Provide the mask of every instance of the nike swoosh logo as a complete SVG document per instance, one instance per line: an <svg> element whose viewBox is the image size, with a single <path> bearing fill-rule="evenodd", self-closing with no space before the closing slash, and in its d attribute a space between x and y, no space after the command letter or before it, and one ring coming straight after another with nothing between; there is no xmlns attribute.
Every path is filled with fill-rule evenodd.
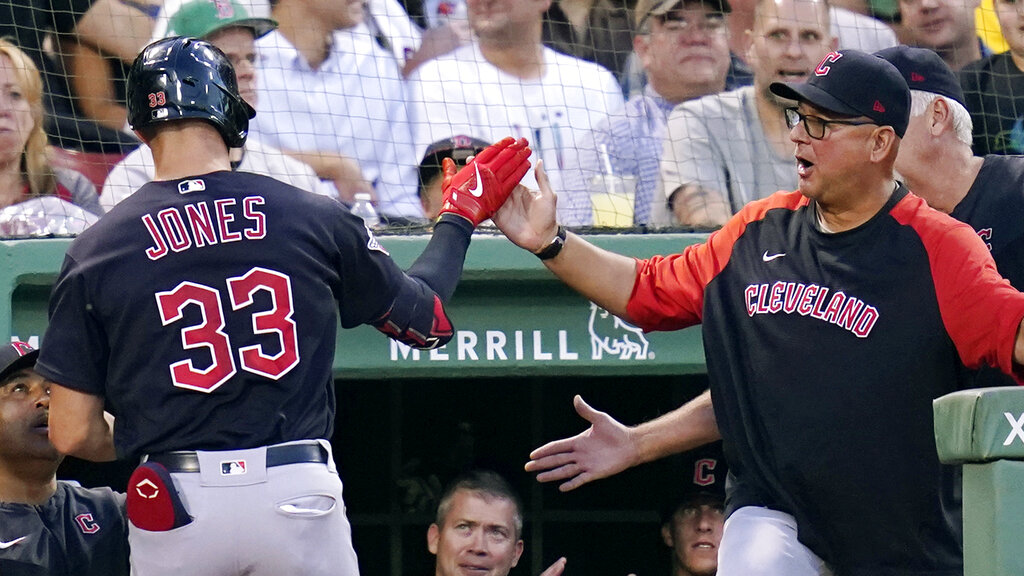
<svg viewBox="0 0 1024 576"><path fill-rule="evenodd" d="M765 262L769 262L776 259L786 256L786 253L781 253L769 255L768 251L765 251L761 258Z"/></svg>
<svg viewBox="0 0 1024 576"><path fill-rule="evenodd" d="M469 189L469 193L475 197L482 197L482 178L480 173L479 166L476 162L474 162L475 172L475 186Z"/></svg>
<svg viewBox="0 0 1024 576"><path fill-rule="evenodd" d="M25 540L26 540L27 536L23 536L17 539L7 542L0 541L0 550L9 548Z"/></svg>

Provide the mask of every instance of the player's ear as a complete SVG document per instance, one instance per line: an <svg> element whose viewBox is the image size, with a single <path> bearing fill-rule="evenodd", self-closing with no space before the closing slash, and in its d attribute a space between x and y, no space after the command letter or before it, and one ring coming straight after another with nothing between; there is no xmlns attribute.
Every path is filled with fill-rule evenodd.
<svg viewBox="0 0 1024 576"><path fill-rule="evenodd" d="M443 176L441 189L443 190L447 189L450 184L452 179L457 173L457 168L455 162L449 157L445 157L442 161L442 174Z"/></svg>
<svg viewBox="0 0 1024 576"><path fill-rule="evenodd" d="M661 525L661 536L664 543L668 548L673 548L674 546L671 530L671 522L667 522Z"/></svg>
<svg viewBox="0 0 1024 576"><path fill-rule="evenodd" d="M953 124L952 111L948 103L944 98L936 97L929 107L931 114L929 125L929 130L932 135L937 135L947 129L953 129Z"/></svg>
<svg viewBox="0 0 1024 576"><path fill-rule="evenodd" d="M514 557L511 565L513 567L517 566L519 558L520 558L522 553L524 549L524 543L522 539L516 541L515 552Z"/></svg>
<svg viewBox="0 0 1024 576"><path fill-rule="evenodd" d="M900 140L891 126L880 126L874 129L868 144L870 148L870 160L875 163L879 163L888 159L894 161L897 153Z"/></svg>
<svg viewBox="0 0 1024 576"><path fill-rule="evenodd" d="M428 550L434 555L436 555L438 551L438 546L440 534L440 528L436 523L432 523L428 528L427 539Z"/></svg>

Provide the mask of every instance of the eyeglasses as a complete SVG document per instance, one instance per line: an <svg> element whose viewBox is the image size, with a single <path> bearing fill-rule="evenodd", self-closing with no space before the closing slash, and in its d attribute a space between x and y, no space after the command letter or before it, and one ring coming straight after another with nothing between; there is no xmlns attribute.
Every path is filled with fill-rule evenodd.
<svg viewBox="0 0 1024 576"><path fill-rule="evenodd" d="M724 33L727 29L724 17L720 14L715 13L706 15L693 21L681 16L663 17L662 22L662 28L666 33L673 34L681 34L691 32L698 29L707 34L712 35Z"/></svg>
<svg viewBox="0 0 1024 576"><path fill-rule="evenodd" d="M877 125L877 123L869 121L855 121L827 120L817 116L801 114L795 107L785 108L786 123L790 130L798 124L802 122L805 130L811 139L823 139L828 125L832 124L837 125L859 126L866 125Z"/></svg>
<svg viewBox="0 0 1024 576"><path fill-rule="evenodd" d="M653 16L649 13L644 16L637 27L637 34L648 35L652 33L650 21L656 18L661 24L661 33L669 35L680 35L698 29L707 34L713 36L727 33L727 26L723 13L705 13L702 17L691 20L680 14L672 14L657 16Z"/></svg>

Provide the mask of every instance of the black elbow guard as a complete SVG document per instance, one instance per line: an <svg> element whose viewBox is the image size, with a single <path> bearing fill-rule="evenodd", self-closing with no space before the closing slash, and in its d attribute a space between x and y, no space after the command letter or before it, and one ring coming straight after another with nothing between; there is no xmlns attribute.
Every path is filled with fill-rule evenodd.
<svg viewBox="0 0 1024 576"><path fill-rule="evenodd" d="M421 349L433 349L444 345L452 338L454 331L438 295L425 285L411 278L408 278L386 314L373 323L374 327L391 338L409 346Z"/></svg>

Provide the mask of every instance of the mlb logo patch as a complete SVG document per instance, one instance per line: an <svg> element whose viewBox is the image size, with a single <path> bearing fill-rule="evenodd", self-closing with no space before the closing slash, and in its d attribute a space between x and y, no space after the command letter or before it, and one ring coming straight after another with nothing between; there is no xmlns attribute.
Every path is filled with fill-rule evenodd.
<svg viewBox="0 0 1024 576"><path fill-rule="evenodd" d="M246 464L245 460L236 460L234 461L223 461L220 463L221 469L221 475L242 475L246 473Z"/></svg>
<svg viewBox="0 0 1024 576"><path fill-rule="evenodd" d="M179 193L184 194L192 192L203 191L206 189L204 180L199 179L195 179L193 180L186 180L179 183L178 188Z"/></svg>

